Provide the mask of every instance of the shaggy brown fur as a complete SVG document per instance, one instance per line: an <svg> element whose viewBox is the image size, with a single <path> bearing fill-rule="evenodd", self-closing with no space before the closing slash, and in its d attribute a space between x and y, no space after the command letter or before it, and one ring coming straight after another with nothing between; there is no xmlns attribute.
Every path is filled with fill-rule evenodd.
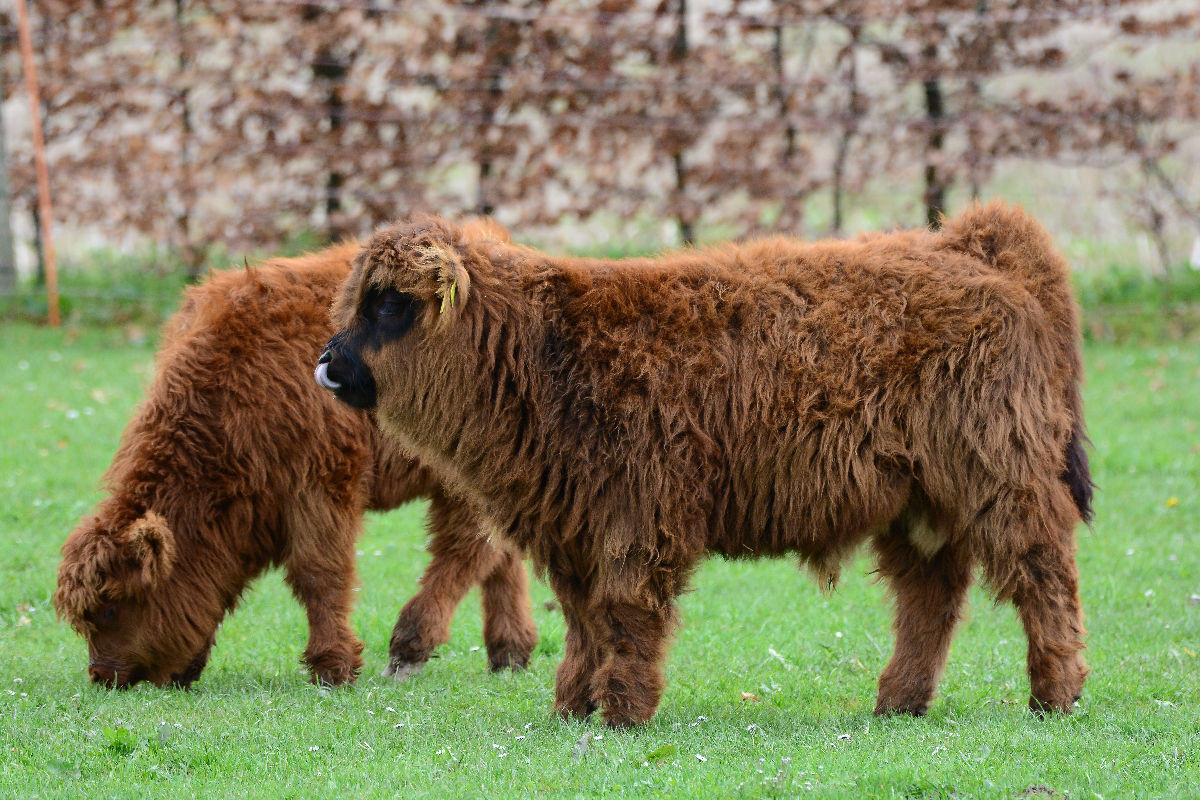
<svg viewBox="0 0 1200 800"><path fill-rule="evenodd" d="M896 600L896 652L880 678L877 712L923 713L932 699L975 564L997 597L1015 602L1026 631L1032 707L1069 712L1086 677L1073 528L1089 511L1091 487L1083 449L1078 323L1064 264L1044 230L1019 210L998 203L973 208L935 232L922 230L815 244L778 239L620 262L556 258L502 241L468 240L456 226L433 217L396 225L373 236L333 310L341 329L324 356L326 376L350 402L376 406L381 427L473 501L548 575L569 623L565 657L558 671L556 707L563 714L586 715L599 706L613 726L651 719L663 688L662 664L678 597L705 552L745 558L795 553L830 584L855 546L870 538Z"/></svg>
<svg viewBox="0 0 1200 800"><path fill-rule="evenodd" d="M315 255L220 273L188 292L183 308L167 323L155 378L106 476L109 494L67 539L59 572L55 608L88 640L92 680L123 687L144 679L159 684L190 684L203 669L218 626L251 579L273 564L284 567L288 583L309 614L310 638L304 657L314 680L331 685L352 681L360 670L362 646L347 623L355 574L355 542L364 508L388 509L419 496L431 496L431 561L419 593L404 607L392 635L388 672L403 677L421 666L435 646L447 641L452 613L471 585L482 584L487 649L492 668L525 666L535 640L523 563L509 552L493 548L462 501L449 499L431 475L381 437L368 415L335 402L311 381L311 362L332 331L327 310L358 246L346 244Z"/></svg>

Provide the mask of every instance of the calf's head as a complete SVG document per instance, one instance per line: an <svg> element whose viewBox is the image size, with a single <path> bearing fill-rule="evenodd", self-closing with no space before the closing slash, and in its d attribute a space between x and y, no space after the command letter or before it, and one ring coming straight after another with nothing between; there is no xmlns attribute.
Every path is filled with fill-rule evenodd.
<svg viewBox="0 0 1200 800"><path fill-rule="evenodd" d="M361 409L373 409L380 403L380 421L386 424L402 420L410 410L423 406L428 414L433 396L454 392L455 368L463 366L470 337L460 324L469 304L474 282L472 273L481 259L474 246L484 240L507 241L506 231L492 223L477 221L461 227L430 216L392 226L375 234L357 257L352 272L333 306L332 317L338 329L318 361L314 379L344 402ZM421 422L427 426L432 420L426 415Z"/></svg>
<svg viewBox="0 0 1200 800"><path fill-rule="evenodd" d="M216 625L204 619L204 604L192 602L182 584L172 580L175 569L175 542L173 532L161 516L149 511L131 520L128 514L118 516L104 513L85 518L64 543L53 603L59 615L87 640L91 681L114 688L127 688L144 679L160 686L175 685L186 686L198 677L206 662Z"/></svg>

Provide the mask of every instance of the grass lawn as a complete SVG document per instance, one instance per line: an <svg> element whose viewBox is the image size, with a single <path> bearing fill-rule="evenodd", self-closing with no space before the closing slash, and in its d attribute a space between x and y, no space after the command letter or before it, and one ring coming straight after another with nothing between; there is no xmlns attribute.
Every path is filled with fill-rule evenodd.
<svg viewBox="0 0 1200 800"><path fill-rule="evenodd" d="M452 640L422 672L401 685L380 677L391 625L424 566L421 504L368 518L361 546L361 589L353 623L367 644L365 674L353 689L328 692L309 685L297 659L307 639L304 615L275 573L260 580L220 631L209 667L191 692L165 691L144 685L125 693L93 688L86 679L84 642L56 619L50 603L60 544L98 497L98 481L151 371L152 345L107 327L58 332L20 324L0 325L6 359L0 390L0 743L0 797L489 797L563 796L790 797L1199 797L1200 780L1200 348L1186 344L1088 345L1087 403L1098 495L1095 529L1080 529L1080 562L1092 674L1075 715L1041 721L1028 714L1023 635L1010 606L996 607L976 590L931 712L926 718L873 718L874 685L891 649L889 608L865 558L847 568L841 588L827 597L790 560L706 564L682 604L684 621L667 665L669 686L654 722L637 731L609 732L597 721L562 723L549 712L565 626L544 585L534 584L534 604L541 640L526 674L494 676L487 672L476 592L456 617Z"/></svg>

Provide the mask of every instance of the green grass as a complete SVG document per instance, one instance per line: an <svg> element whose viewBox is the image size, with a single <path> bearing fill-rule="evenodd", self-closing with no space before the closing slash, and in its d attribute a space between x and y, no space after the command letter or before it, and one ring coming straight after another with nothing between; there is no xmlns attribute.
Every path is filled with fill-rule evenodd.
<svg viewBox="0 0 1200 800"><path fill-rule="evenodd" d="M1128 254L1096 243L1095 238L1063 235L1063 250L1073 267L1074 290L1083 308L1083 334L1092 341L1200 340L1200 271L1180 262L1167 275L1157 275L1133 265ZM179 253L166 246L146 245L129 253L103 247L86 249L63 257L59 270L60 311L68 326L124 326L127 338L136 342L145 340L178 305L180 292L188 284L187 269ZM577 255L614 258L659 252L663 223L657 219L639 219L628 238L574 248ZM44 288L25 280L10 294L0 294L0 322L40 322L46 320L47 302ZM269 255L289 256L316 250L328 244L312 231L300 231L270 254L233 254L215 247L205 254L205 270L226 268ZM888 228L889 214L901 214L900 209L921 211L911 198L897 200L894 207L873 196L872 202L854 205L847 232ZM724 229L704 229L702 242L722 241L733 233ZM824 229L827 223L819 214L811 221L813 233ZM951 205L958 209L969 200L964 194ZM814 214L824 207L817 203L808 204Z"/></svg>
<svg viewBox="0 0 1200 800"><path fill-rule="evenodd" d="M452 640L422 673L399 685L380 677L390 627L424 565L420 504L369 518L361 545L361 590L353 623L367 644L365 673L353 690L322 691L308 684L297 660L307 638L304 616L275 573L262 578L220 631L210 666L193 690L111 692L88 685L83 641L55 618L50 603L59 545L97 498L97 484L151 369L152 347L110 327L57 331L9 323L0 327L7 357L0 392L0 682L0 797L524 797L528 796L971 797L1062 796L1088 798L1197 796L1200 755L1200 602L1200 507L1200 349L1183 344L1089 344L1087 399L1098 493L1095 530L1080 530L1080 564L1093 672L1076 715L1040 721L1025 712L1024 638L1010 606L996 607L976 590L929 717L874 719L874 683L890 652L889 615L882 587L869 581L865 559L850 565L841 588L826 598L790 561L707 562L683 602L683 623L667 667L669 686L653 724L632 732L610 732L596 721L564 723L552 717L553 675L562 651L563 623L545 586L534 585L535 616L542 636L529 672L495 677L486 671L477 594L470 595L456 618Z"/></svg>
<svg viewBox="0 0 1200 800"><path fill-rule="evenodd" d="M1076 291L1084 311L1084 333L1090 339L1100 341L1152 341L1156 339L1196 339L1200 331L1200 271L1182 265L1167 276L1150 275L1143 270L1112 265L1107 268L1088 271L1078 271L1073 274Z"/></svg>

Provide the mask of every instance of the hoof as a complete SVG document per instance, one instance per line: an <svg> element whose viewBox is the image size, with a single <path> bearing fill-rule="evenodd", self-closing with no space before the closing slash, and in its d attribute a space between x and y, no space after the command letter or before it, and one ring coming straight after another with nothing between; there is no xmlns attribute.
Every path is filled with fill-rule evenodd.
<svg viewBox="0 0 1200 800"><path fill-rule="evenodd" d="M556 704L555 709L555 713L564 720L576 719L585 720L599 707L595 704L590 702L583 702L585 703L568 705L562 704Z"/></svg>
<svg viewBox="0 0 1200 800"><path fill-rule="evenodd" d="M386 668L382 671L381 676L386 677L391 677L397 682L402 682L409 677L418 674L423 668L426 662L394 664L390 662Z"/></svg>
<svg viewBox="0 0 1200 800"><path fill-rule="evenodd" d="M430 638L421 636L415 625L402 625L399 621L390 640L388 666L383 672L383 676L395 676L398 671L404 673L396 679L402 680L409 675L414 674L432 657L437 641Z"/></svg>
<svg viewBox="0 0 1200 800"><path fill-rule="evenodd" d="M1080 699L1081 695L1077 694L1070 702L1062 703L1041 700L1031 695L1029 702L1029 709L1032 714L1037 717L1043 719L1055 713L1066 715L1070 715L1076 702Z"/></svg>
<svg viewBox="0 0 1200 800"><path fill-rule="evenodd" d="M309 667L312 683L325 687L334 687L352 684L357 679L362 667L362 659L356 653L349 657L343 654L326 654L306 655L305 660Z"/></svg>
<svg viewBox="0 0 1200 800"><path fill-rule="evenodd" d="M358 675L358 670L347 667L340 669L318 672L311 673L311 682L323 688L335 688L344 686L348 686L354 683Z"/></svg>
<svg viewBox="0 0 1200 800"><path fill-rule="evenodd" d="M629 729L649 722L653 717L653 711L643 717L630 714L610 713L603 713L605 726L611 729Z"/></svg>
<svg viewBox="0 0 1200 800"><path fill-rule="evenodd" d="M506 670L517 672L524 671L528 666L530 655L530 649L505 646L489 652L489 659L488 664L490 672L500 672Z"/></svg>
<svg viewBox="0 0 1200 800"><path fill-rule="evenodd" d="M1046 687L1041 691L1031 691L1029 702L1029 710L1035 715L1043 718L1052 713L1071 714L1074 706L1081 699L1083 687L1083 679L1081 675L1074 686L1066 682Z"/></svg>
<svg viewBox="0 0 1200 800"><path fill-rule="evenodd" d="M874 710L874 715L879 717L907 715L917 718L924 717L927 713L929 708L928 704L913 705L907 704L894 704L881 699L877 704Z"/></svg>

